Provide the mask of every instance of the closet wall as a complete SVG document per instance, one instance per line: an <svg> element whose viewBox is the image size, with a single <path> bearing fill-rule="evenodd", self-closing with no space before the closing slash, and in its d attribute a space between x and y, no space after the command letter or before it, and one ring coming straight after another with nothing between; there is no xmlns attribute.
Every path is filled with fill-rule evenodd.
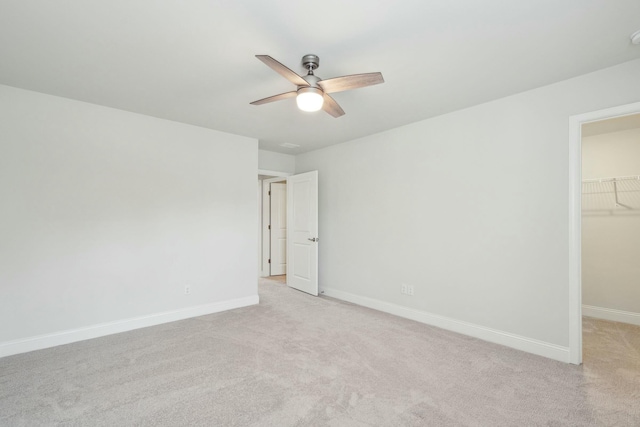
<svg viewBox="0 0 640 427"><path fill-rule="evenodd" d="M640 173L640 128L583 137L582 141L583 179L582 267L583 313L590 316L631 323L640 324L640 180L636 178ZM616 178L616 182L610 179L601 178Z"/></svg>

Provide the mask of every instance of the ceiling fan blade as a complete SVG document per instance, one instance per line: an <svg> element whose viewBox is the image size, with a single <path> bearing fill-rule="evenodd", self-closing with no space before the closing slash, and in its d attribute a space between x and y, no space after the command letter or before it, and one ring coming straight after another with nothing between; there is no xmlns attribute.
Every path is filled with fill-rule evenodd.
<svg viewBox="0 0 640 427"><path fill-rule="evenodd" d="M298 92L294 91L291 91L293 92L288 92L261 99L250 103L252 105L260 105L285 99L291 98L296 96Z"/></svg>
<svg viewBox="0 0 640 427"><path fill-rule="evenodd" d="M323 90L326 93L333 93L379 84L385 82L380 71L375 73L369 73L350 75L333 78L325 80L321 80L318 84Z"/></svg>
<svg viewBox="0 0 640 427"><path fill-rule="evenodd" d="M331 115L335 118L337 118L345 114L344 111L332 97L325 93L323 95L324 102L322 107L324 111Z"/></svg>
<svg viewBox="0 0 640 427"><path fill-rule="evenodd" d="M292 83L297 86L309 86L309 83L296 73L285 66L271 57L267 55L256 55L256 57L268 66L288 80Z"/></svg>

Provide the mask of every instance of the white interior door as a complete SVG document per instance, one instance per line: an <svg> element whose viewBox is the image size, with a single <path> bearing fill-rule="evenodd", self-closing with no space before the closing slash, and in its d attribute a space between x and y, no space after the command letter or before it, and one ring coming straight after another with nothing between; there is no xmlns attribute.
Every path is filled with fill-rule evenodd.
<svg viewBox="0 0 640 427"><path fill-rule="evenodd" d="M271 243L270 252L271 258L270 271L270 275L282 275L286 274L287 244L287 187L286 183L271 183L270 196L270 221Z"/></svg>
<svg viewBox="0 0 640 427"><path fill-rule="evenodd" d="M287 250L288 259L287 266L287 285L294 288L318 296L318 171L313 171L287 177Z"/></svg>

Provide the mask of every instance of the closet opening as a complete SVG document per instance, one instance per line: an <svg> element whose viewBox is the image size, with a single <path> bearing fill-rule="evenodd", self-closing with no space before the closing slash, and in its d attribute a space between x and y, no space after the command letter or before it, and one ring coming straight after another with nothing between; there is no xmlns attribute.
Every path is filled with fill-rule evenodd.
<svg viewBox="0 0 640 427"><path fill-rule="evenodd" d="M635 364L640 346L640 265L637 261L640 257L640 103L626 105L570 117L570 158L569 171L570 191L569 218L570 250L569 347L568 362L575 364L583 364L590 369L609 369L608 374L615 376L615 372L624 371L628 363Z"/></svg>
<svg viewBox="0 0 640 427"><path fill-rule="evenodd" d="M635 363L640 345L640 261L640 113L582 124L582 157L582 245L582 302L583 354L585 366L592 368L606 366L614 360L621 370L625 365Z"/></svg>

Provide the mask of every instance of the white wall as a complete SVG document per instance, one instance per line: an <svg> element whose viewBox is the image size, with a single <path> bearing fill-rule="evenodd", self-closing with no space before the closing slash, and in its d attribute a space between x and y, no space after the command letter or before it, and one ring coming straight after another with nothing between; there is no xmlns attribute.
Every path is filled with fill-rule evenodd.
<svg viewBox="0 0 640 427"><path fill-rule="evenodd" d="M256 232L256 200L257 140L248 138L0 85L0 258L0 356L50 345L257 302ZM191 295L184 295L184 286L191 286Z"/></svg>
<svg viewBox="0 0 640 427"><path fill-rule="evenodd" d="M635 61L591 74L296 157L296 173L318 169L320 181L320 228L319 263L320 287L325 293L412 316L435 324L562 360L568 360L569 328L569 223L568 214L569 116L640 100L640 61ZM399 293L402 282L415 287L415 297Z"/></svg>
<svg viewBox="0 0 640 427"><path fill-rule="evenodd" d="M615 208L615 194L583 194L582 245L582 280L583 302L587 307L584 313L601 317L602 309L608 309L603 313L611 316L611 310L633 313L640 319L640 181L636 182L620 183L619 201L633 210L622 207ZM621 176L640 175L640 129L628 130L583 138L582 147L583 158L582 171L584 179L590 179ZM625 316L619 317L613 320L626 321ZM606 189L594 187L590 192Z"/></svg>
<svg viewBox="0 0 640 427"><path fill-rule="evenodd" d="M281 172L291 173L295 173L295 156L291 155L263 150L258 150L258 168L261 170Z"/></svg>

